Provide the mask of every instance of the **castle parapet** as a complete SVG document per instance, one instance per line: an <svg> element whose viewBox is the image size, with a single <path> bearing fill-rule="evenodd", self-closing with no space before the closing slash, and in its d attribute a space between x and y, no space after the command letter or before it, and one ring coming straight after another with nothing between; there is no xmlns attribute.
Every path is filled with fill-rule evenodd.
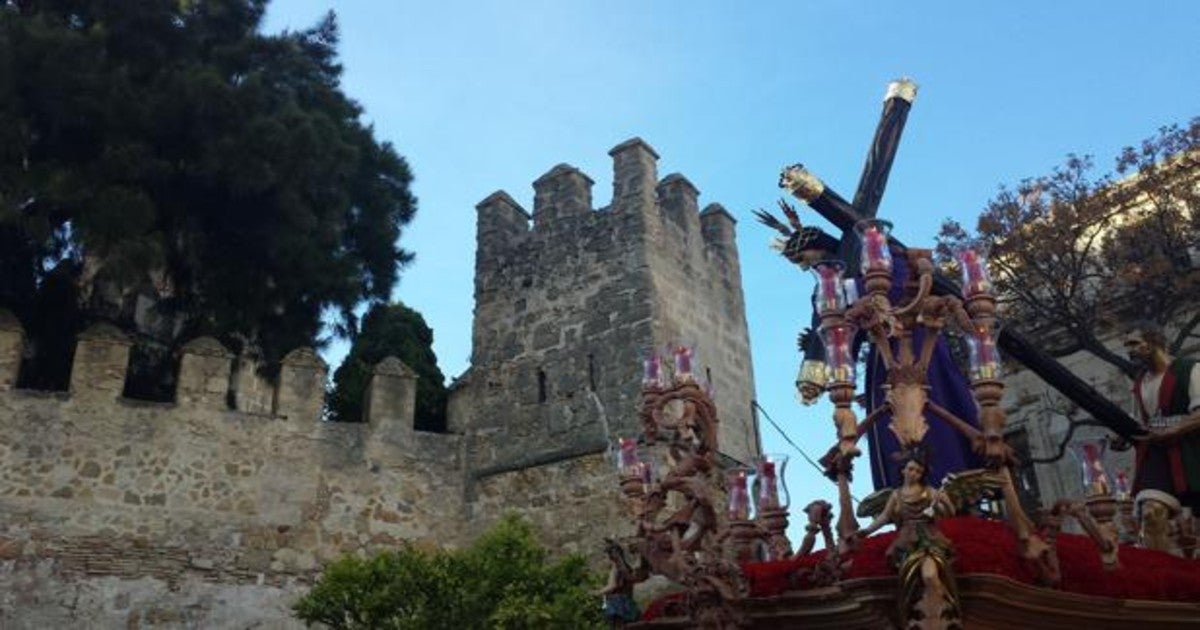
<svg viewBox="0 0 1200 630"><path fill-rule="evenodd" d="M325 379L328 366L312 348L302 347L289 352L281 361L279 379L275 397L274 414L305 422L314 422L319 419L324 405Z"/></svg>
<svg viewBox="0 0 1200 630"><path fill-rule="evenodd" d="M77 340L70 380L70 391L73 399L84 401L117 400L123 392L132 342L126 334L112 324L98 322L81 333Z"/></svg>
<svg viewBox="0 0 1200 630"><path fill-rule="evenodd" d="M635 137L617 145L608 152L613 159L613 186L612 209L619 212L635 212L654 206L654 197L657 181L657 161L660 157L655 150L641 138Z"/></svg>
<svg viewBox="0 0 1200 630"><path fill-rule="evenodd" d="M585 216L592 211L592 192L593 180L577 168L566 164L559 164L533 182L533 187L535 191L533 217L534 229L543 231L551 229L563 219L571 217Z"/></svg>
<svg viewBox="0 0 1200 630"><path fill-rule="evenodd" d="M222 410L227 408L226 397L230 382L231 361L234 355L218 341L211 337L200 337L189 342L183 346L176 395L176 403L206 409L217 409Z"/></svg>
<svg viewBox="0 0 1200 630"><path fill-rule="evenodd" d="M371 432L376 439L395 444L409 443L414 432L413 428L415 409L416 388L418 377L414 371L394 356L387 356L376 365L365 394L364 407L365 420L369 423Z"/></svg>
<svg viewBox="0 0 1200 630"><path fill-rule="evenodd" d="M685 177L677 172L668 175L657 185L656 189L659 205L665 217L678 225L688 233L698 234L700 230L700 224L698 216L698 204L699 190Z"/></svg>
<svg viewBox="0 0 1200 630"><path fill-rule="evenodd" d="M490 259L498 253L505 251L528 234L531 216L509 195L503 191L496 191L477 204L477 248L481 258Z"/></svg>
<svg viewBox="0 0 1200 630"><path fill-rule="evenodd" d="M0 309L0 391L10 390L16 386L21 361L24 347L24 330L20 322L13 313L5 309Z"/></svg>
<svg viewBox="0 0 1200 630"><path fill-rule="evenodd" d="M700 214L701 231L703 240L711 249L731 262L737 262L736 233L736 220L721 204L713 203L707 205Z"/></svg>

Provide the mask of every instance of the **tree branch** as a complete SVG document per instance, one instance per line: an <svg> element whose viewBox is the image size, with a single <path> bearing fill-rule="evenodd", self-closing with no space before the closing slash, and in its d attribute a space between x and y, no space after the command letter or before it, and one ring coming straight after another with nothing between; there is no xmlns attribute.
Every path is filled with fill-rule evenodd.
<svg viewBox="0 0 1200 630"><path fill-rule="evenodd" d="M1170 351L1172 355L1178 354L1182 349L1183 345L1188 338L1193 337L1192 331L1196 329L1200 324L1200 312L1196 312L1187 323L1183 325L1173 340L1170 347Z"/></svg>
<svg viewBox="0 0 1200 630"><path fill-rule="evenodd" d="M1056 447L1056 452L1053 456L1042 458L1029 457L1029 462L1036 464L1046 464L1055 462L1061 459L1065 455L1067 447L1076 429L1082 426L1107 426L1095 420L1083 420L1075 421L1068 419L1069 425L1068 430L1060 444Z"/></svg>
<svg viewBox="0 0 1200 630"><path fill-rule="evenodd" d="M1137 375L1137 367L1129 360L1112 351L1105 345L1097 339L1090 329L1080 328L1075 328L1070 331L1080 342L1083 349L1100 359L1118 368L1126 375L1132 378Z"/></svg>

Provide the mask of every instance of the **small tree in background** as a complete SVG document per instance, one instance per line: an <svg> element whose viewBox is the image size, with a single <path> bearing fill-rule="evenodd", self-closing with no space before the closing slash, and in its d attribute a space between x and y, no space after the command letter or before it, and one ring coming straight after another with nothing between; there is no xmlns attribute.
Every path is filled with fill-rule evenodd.
<svg viewBox="0 0 1200 630"><path fill-rule="evenodd" d="M408 546L367 559L349 556L327 567L323 578L294 607L296 615L307 624L321 623L336 630L452 628L456 629L513 628L579 629L603 627L598 599L588 591L598 583L598 577L589 573L582 556L574 555L552 562L546 549L538 542L529 524L509 515L469 547L454 551L424 551Z"/></svg>
<svg viewBox="0 0 1200 630"><path fill-rule="evenodd" d="M387 356L396 356L418 375L415 409L415 428L424 431L445 431L447 390L432 347L433 333L420 313L400 303L375 305L368 312L345 360L334 374L334 387L329 404L331 421L363 422L363 400L374 365Z"/></svg>
<svg viewBox="0 0 1200 630"><path fill-rule="evenodd" d="M1145 318L1163 324L1181 324L1170 346L1177 353L1200 326L1200 313L1195 309L1200 291L1200 147L1200 117L1183 126L1167 126L1136 148L1126 148L1117 160L1115 175L1092 176L1093 160L1073 155L1050 175L1023 181L1014 189L1003 187L982 212L973 234L954 221L944 221L938 240L939 258L948 260L955 249L968 246L990 250L990 266L1005 318L1046 334L1051 341L1048 352L1057 357L1084 350L1132 375L1135 367L1124 357L1108 349L1098 335L1122 321Z"/></svg>

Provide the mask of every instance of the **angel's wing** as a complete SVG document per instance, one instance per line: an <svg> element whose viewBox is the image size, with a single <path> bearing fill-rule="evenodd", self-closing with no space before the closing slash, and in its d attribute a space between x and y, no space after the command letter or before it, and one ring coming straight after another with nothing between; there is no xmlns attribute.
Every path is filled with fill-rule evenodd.
<svg viewBox="0 0 1200 630"><path fill-rule="evenodd" d="M894 492L894 488L886 487L872 493L860 501L856 511L856 516L860 518L874 518L883 512L892 493Z"/></svg>
<svg viewBox="0 0 1200 630"><path fill-rule="evenodd" d="M1007 478L1004 471L1000 470L978 469L948 474L942 483L941 490L957 514L967 507L975 504L985 497L1002 490L1007 482Z"/></svg>

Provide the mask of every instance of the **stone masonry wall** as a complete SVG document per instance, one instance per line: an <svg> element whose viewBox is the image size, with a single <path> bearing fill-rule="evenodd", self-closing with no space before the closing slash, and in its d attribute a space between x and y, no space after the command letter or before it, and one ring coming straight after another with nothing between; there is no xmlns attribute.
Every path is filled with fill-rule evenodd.
<svg viewBox="0 0 1200 630"><path fill-rule="evenodd" d="M733 218L716 203L698 212L696 188L679 174L657 180L657 153L637 138L614 147L614 194L610 207L593 210L590 178L573 167L559 164L536 181L532 214L501 191L479 203L472 367L451 387L447 435L414 432L415 373L392 357L379 362L366 395L364 424L333 424L320 422L327 367L311 349L298 349L284 357L276 383L261 378L254 355L234 356L215 339L199 338L183 347L175 403L149 403L122 399L131 342L117 329L99 324L79 337L68 393L14 390L24 339L20 321L0 309L0 628L152 627L297 628L288 608L328 562L346 553L370 553L402 544L458 546L471 540L507 511L531 520L554 550L599 556L603 538L632 531L609 450L617 436L637 435L642 360L650 350L682 343L696 346L695 373L712 384L721 421L722 452L746 463L759 451L749 347Z"/></svg>
<svg viewBox="0 0 1200 630"><path fill-rule="evenodd" d="M722 424L722 452L746 462L758 452L757 431L751 409L753 385L733 218L716 203L699 213L696 189L679 174L657 180L657 153L636 137L609 151L614 161L613 200L609 207L593 210L590 177L562 163L534 181L534 212L528 213L505 192L496 192L479 204L472 365L452 404L464 410L451 424L473 435L468 462L482 476L523 468L533 462L603 449L619 434L635 434L641 361L650 350L681 342L698 346L698 373L712 382Z"/></svg>
<svg viewBox="0 0 1200 630"><path fill-rule="evenodd" d="M370 389L371 413L366 424L331 424L318 422L325 367L309 350L294 352L285 359L270 413L254 414L225 408L224 384L229 382L230 356L211 338L189 344L182 362L177 405L120 400L129 343L117 330L99 326L80 336L69 393L19 392L0 384L0 628L153 627L295 627L289 608L327 562L344 554L392 548L405 539L420 544L455 544L461 540L462 490L458 436L415 433L411 428L415 378L393 358L380 363Z"/></svg>

